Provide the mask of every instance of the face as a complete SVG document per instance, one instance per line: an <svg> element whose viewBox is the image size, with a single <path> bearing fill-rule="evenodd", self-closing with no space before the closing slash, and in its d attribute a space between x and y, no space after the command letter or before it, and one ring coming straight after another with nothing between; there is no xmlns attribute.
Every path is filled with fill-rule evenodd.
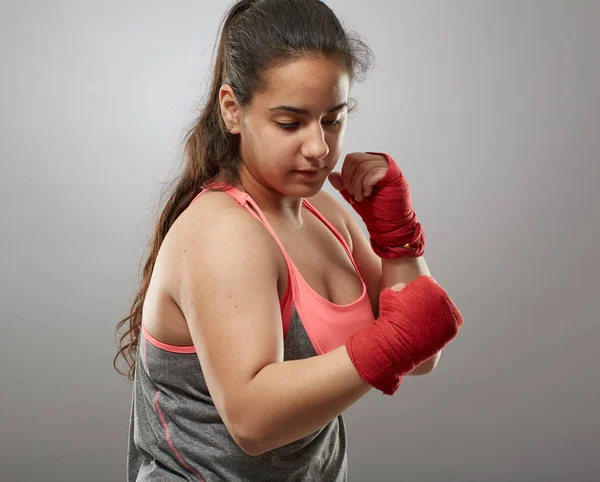
<svg viewBox="0 0 600 482"><path fill-rule="evenodd" d="M240 173L243 179L248 176L269 190L291 197L310 197L319 191L339 158L347 120L347 106L350 83L349 77L337 61L307 57L273 68L266 72L264 87L254 95L249 105L239 111L237 116L228 120L234 123L230 133L240 135L240 145L242 164Z"/></svg>

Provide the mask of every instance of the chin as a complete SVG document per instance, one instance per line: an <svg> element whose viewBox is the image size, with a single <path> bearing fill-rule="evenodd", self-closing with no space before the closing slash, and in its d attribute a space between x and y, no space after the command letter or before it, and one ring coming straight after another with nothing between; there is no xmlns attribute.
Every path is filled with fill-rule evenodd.
<svg viewBox="0 0 600 482"><path fill-rule="evenodd" d="M304 198L312 197L318 193L322 188L324 182L316 182L309 184L301 184L297 183L289 187L286 194L293 197Z"/></svg>
<svg viewBox="0 0 600 482"><path fill-rule="evenodd" d="M331 170L325 169L315 175L304 175L296 173L293 174L293 177L287 180L287 184L289 195L296 197L310 197L318 193L322 188Z"/></svg>

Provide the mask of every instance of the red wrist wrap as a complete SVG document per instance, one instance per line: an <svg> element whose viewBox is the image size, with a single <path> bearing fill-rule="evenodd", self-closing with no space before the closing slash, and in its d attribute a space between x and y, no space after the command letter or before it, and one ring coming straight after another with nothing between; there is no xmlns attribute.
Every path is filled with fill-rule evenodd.
<svg viewBox="0 0 600 482"><path fill-rule="evenodd" d="M425 361L432 357L454 338L463 322L462 316L445 291L429 276L421 275L398 292L388 288L382 291L379 304L380 316L375 322L351 335L346 344L347 351L355 367L362 378L376 388L389 395L393 394L401 384L401 377Z"/></svg>
<svg viewBox="0 0 600 482"><path fill-rule="evenodd" d="M369 233L372 248L379 257L386 259L405 257L418 257L423 255L425 248L425 234L412 207L409 185L399 168L389 154L376 152L367 152L371 154L376 154L384 156L388 162L389 167L385 175L373 188L372 194L368 197L359 202L354 202L352 206L362 219L366 226ZM347 191L341 191L342 196L350 203L351 196Z"/></svg>

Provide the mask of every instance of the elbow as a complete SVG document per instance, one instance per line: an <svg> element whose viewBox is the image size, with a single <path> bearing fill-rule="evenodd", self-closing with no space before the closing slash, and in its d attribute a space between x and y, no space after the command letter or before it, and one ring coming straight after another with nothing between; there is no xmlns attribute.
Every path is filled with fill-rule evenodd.
<svg viewBox="0 0 600 482"><path fill-rule="evenodd" d="M259 448L259 444L255 441L251 439L247 438L242 435L235 433L231 433L232 437L235 442L242 451L246 454L253 457L260 456L265 452Z"/></svg>
<svg viewBox="0 0 600 482"><path fill-rule="evenodd" d="M254 457L262 455L271 449L266 442L256 418L247 411L245 416L233 417L229 416L225 424L233 440L243 452L250 456Z"/></svg>
<svg viewBox="0 0 600 482"><path fill-rule="evenodd" d="M249 428L241 426L237 426L230 429L230 434L235 442L242 451L248 455L254 457L262 455L271 450L257 432Z"/></svg>

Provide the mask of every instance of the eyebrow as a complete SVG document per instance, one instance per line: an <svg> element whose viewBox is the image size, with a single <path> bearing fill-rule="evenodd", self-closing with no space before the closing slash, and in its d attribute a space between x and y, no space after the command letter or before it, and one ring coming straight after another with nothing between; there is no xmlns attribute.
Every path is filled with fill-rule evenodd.
<svg viewBox="0 0 600 482"><path fill-rule="evenodd" d="M309 115L310 113L308 110L291 106L286 105L283 105L271 108L270 107L270 111L279 111L279 110L292 112L298 114ZM328 110L327 114L335 112L347 106L348 104L346 101Z"/></svg>

